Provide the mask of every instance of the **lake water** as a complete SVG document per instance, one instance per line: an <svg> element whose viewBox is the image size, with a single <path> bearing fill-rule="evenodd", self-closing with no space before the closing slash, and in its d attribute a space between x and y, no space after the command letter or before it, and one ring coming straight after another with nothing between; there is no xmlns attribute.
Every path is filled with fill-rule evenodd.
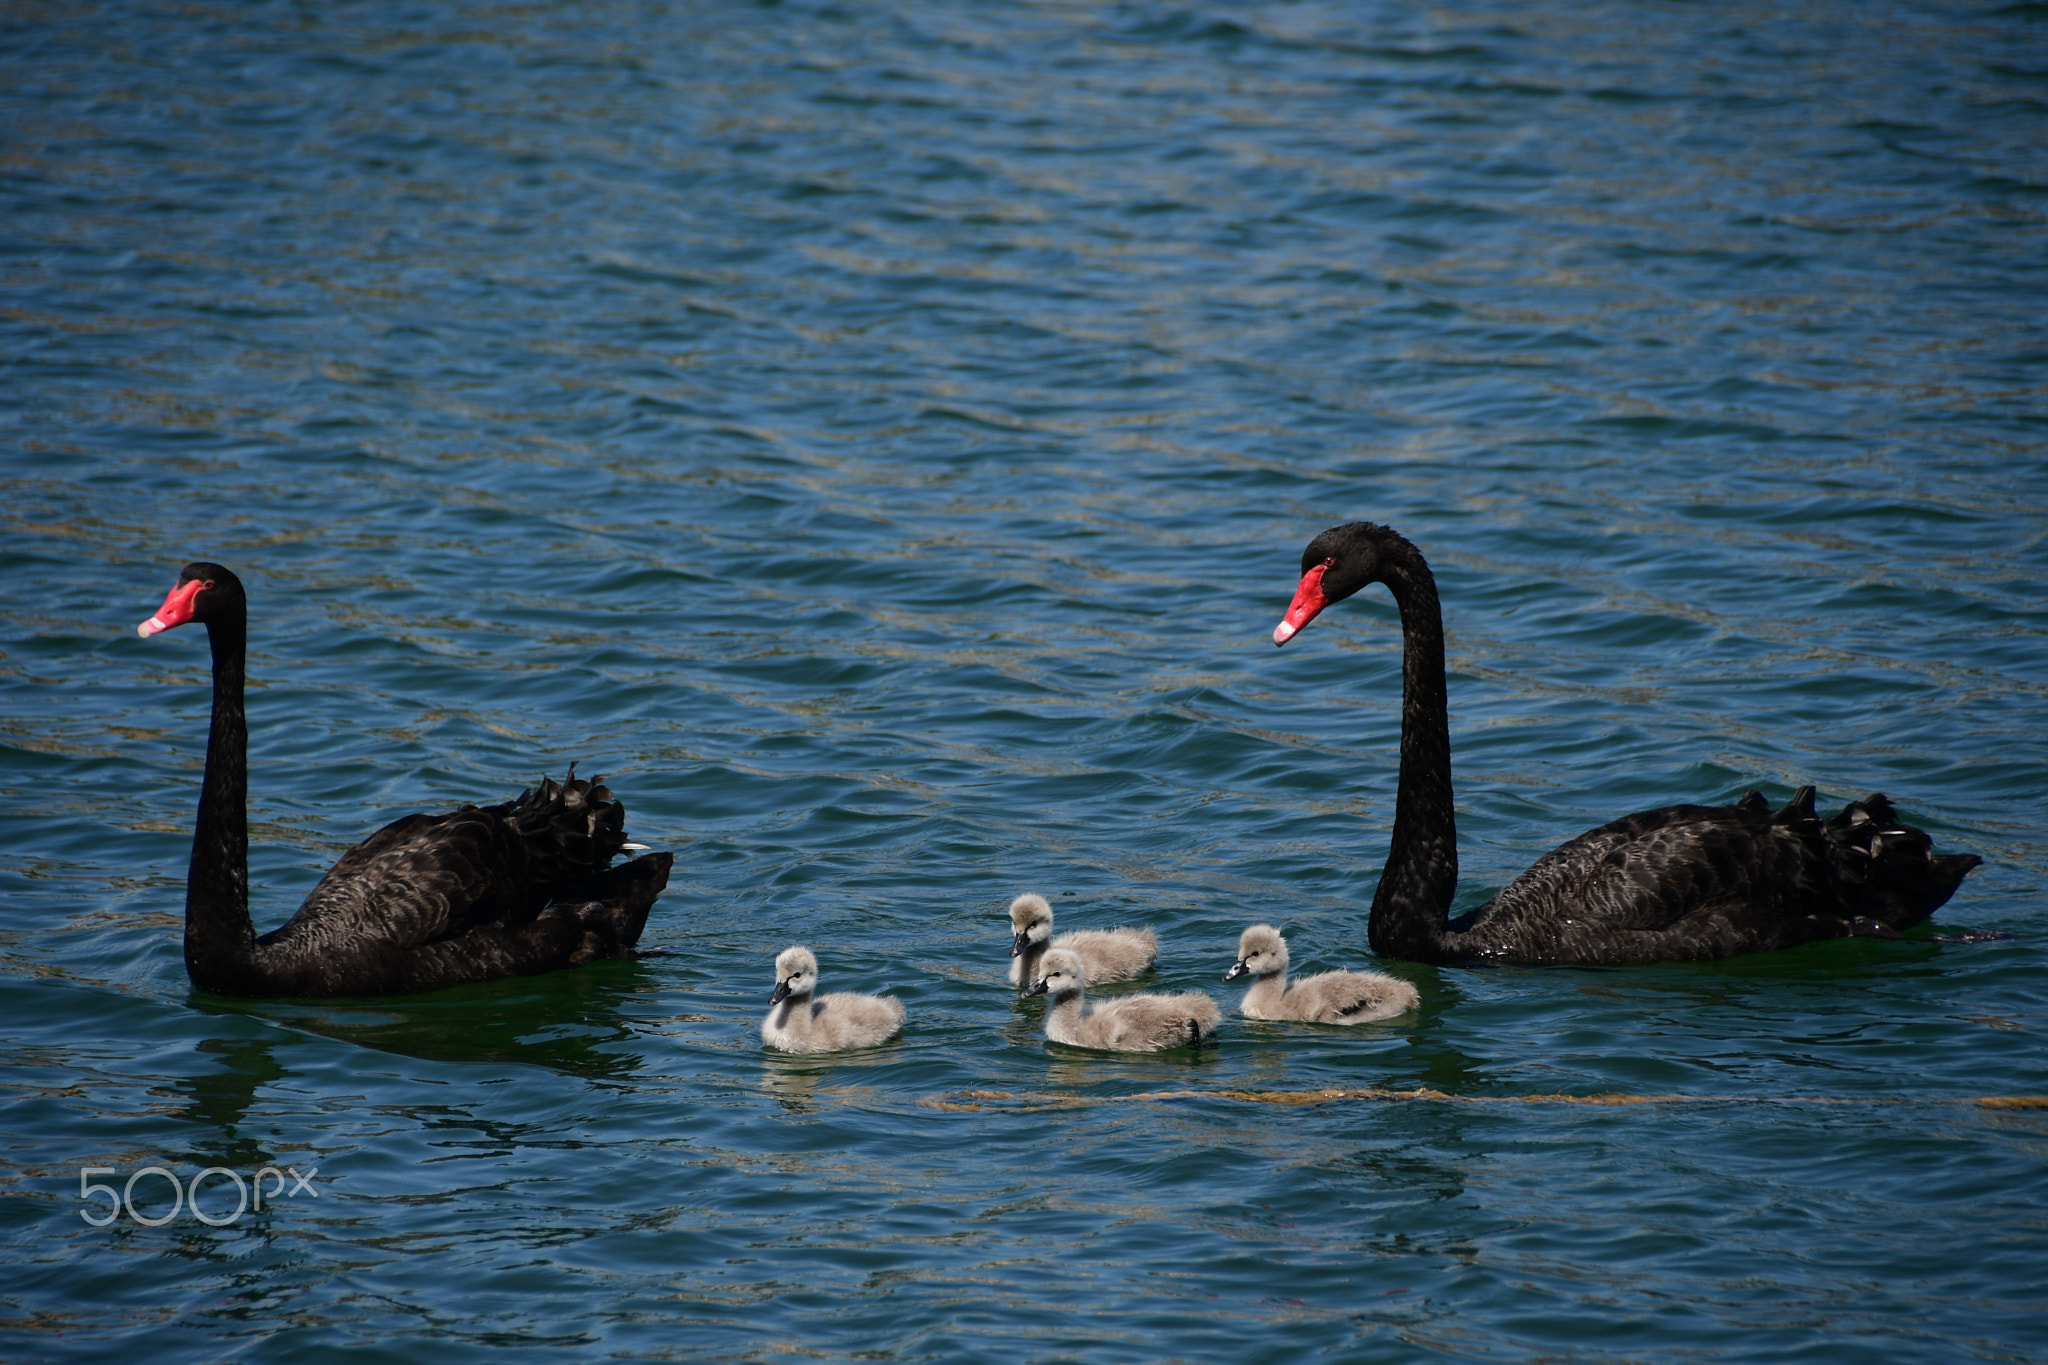
<svg viewBox="0 0 2048 1365"><path fill-rule="evenodd" d="M2040 4L934 4L30 3L0 16L0 787L1 1355L17 1360L369 1360L2004 1361L2048 1355L2048 1110L1989 1103L2048 1092L2048 7ZM1732 962L1619 970L1389 968L1420 988L1419 1013L1351 1030L1228 1021L1216 1050L1120 1059L1053 1048L1005 983L1008 899L1042 890L1068 926L1149 923L1164 943L1155 988L1212 991L1247 923L1280 924L1302 969L1373 965L1364 932L1395 797L1399 629L1382 591L1334 608L1283 652L1268 641L1313 532L1360 517L1396 525L1431 557L1445 598L1465 907L1582 828L1667 801L1886 791L1945 847L1986 857L1933 927L1982 942L1843 942ZM203 635L132 632L195 557L235 566L252 593L252 880L260 929L279 924L341 849L403 812L502 799L573 760L612 777L635 837L677 855L639 961L404 1000L245 1003L194 994L179 957L183 883L209 696ZM777 949L800 941L822 956L825 988L894 991L911 1011L898 1043L834 1060L765 1056L757 1037ZM149 1166L208 1179L195 1216L151 1173L107 1227L104 1197ZM264 1207L234 1214L234 1186L277 1167Z"/></svg>

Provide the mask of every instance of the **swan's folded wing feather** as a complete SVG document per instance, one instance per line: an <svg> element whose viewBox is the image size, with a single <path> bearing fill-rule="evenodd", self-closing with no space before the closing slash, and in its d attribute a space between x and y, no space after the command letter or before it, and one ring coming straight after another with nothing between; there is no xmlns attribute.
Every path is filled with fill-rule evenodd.
<svg viewBox="0 0 2048 1365"><path fill-rule="evenodd" d="M1797 833L1740 806L1713 807L1681 805L1633 814L1590 831L1543 856L1495 898L1474 923L1539 914L1552 917L1558 905L1569 905L1566 922L1606 931L1662 931L1709 907L1756 905L1760 909L1827 899L1831 872L1826 859Z"/></svg>
<svg viewBox="0 0 2048 1365"><path fill-rule="evenodd" d="M265 945L288 942L299 948L349 952L372 942L383 952L400 951L456 937L476 927L500 921L512 927L530 922L546 903L548 888L531 884L524 843L498 811L467 807L444 815L411 814L384 827L345 853L320 881L288 924L259 941Z"/></svg>

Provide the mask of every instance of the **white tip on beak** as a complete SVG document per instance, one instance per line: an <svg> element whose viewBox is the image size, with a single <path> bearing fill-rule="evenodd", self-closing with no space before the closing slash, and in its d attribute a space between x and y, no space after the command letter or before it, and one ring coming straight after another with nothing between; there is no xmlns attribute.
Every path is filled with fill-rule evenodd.
<svg viewBox="0 0 2048 1365"><path fill-rule="evenodd" d="M136 628L137 635L141 638L147 638L170 628L155 615L138 624Z"/></svg>
<svg viewBox="0 0 2048 1365"><path fill-rule="evenodd" d="M1273 632L1273 639L1276 646L1284 645L1297 632L1298 628L1283 619L1275 628Z"/></svg>

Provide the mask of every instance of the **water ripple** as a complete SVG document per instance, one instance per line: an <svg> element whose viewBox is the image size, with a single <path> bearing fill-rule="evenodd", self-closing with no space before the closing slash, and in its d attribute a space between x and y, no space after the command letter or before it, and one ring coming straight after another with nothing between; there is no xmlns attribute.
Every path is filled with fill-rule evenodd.
<svg viewBox="0 0 2048 1365"><path fill-rule="evenodd" d="M2048 1092L2039 935L2048 689L2044 132L2036 5L1809 10L1167 5L526 7L18 6L0 24L0 439L6 462L0 657L8 1188L0 1337L10 1358L390 1355L1138 1359L2008 1359L2039 1349L2041 1113L1968 1101ZM1629 808L1817 784L1830 800L1883 789L1941 842L1987 856L1938 926L2009 933L1981 943L1837 943L1737 962L1566 972L1389 966L1422 992L1416 1015L1351 1031L1235 1022L1215 1054L1105 1059L1044 1044L1040 1009L1004 983L1007 898L1041 889L1069 924L1150 923L1162 936L1160 988L1212 990L1246 922L1281 924L1305 968L1356 965L1394 802L1399 624L1384 594L1350 601L1283 654L1265 643L1313 531L1364 516L1401 527L1437 567L1446 606L1465 908L1562 838ZM678 854L642 961L389 1002L229 1002L190 994L178 917L209 685L198 640L132 636L186 559L232 563L252 589L252 891L269 928L354 839L405 811L504 797L573 760L614 780L637 836ZM319 1192L230 1224L85 1225L79 1168L318 1166ZM770 954L800 940L828 959L833 985L899 993L913 1024L894 1045L830 1062L761 1053ZM1246 1094L1421 1089L1453 1101L1266 1103ZM1689 1096L1637 1107L1523 1102L1551 1094Z"/></svg>

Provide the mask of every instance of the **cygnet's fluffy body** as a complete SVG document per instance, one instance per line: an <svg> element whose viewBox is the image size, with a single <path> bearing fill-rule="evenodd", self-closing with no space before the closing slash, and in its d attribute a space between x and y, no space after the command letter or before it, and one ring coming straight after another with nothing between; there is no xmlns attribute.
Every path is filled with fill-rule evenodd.
<svg viewBox="0 0 2048 1365"><path fill-rule="evenodd" d="M836 993L814 998L818 974L816 958L806 947L796 946L784 950L776 960L776 985L761 1029L764 1045L790 1053L820 1053L875 1046L894 1036L902 1028L907 1012L896 998L850 993Z"/></svg>
<svg viewBox="0 0 2048 1365"><path fill-rule="evenodd" d="M1039 980L1043 957L1051 946L1071 950L1081 955L1089 981L1097 985L1134 979L1152 968L1158 954L1157 935L1149 928L1070 931L1052 939L1053 910L1044 896L1026 893L1013 899L1009 912L1014 934L1008 980L1014 985L1027 986Z"/></svg>
<svg viewBox="0 0 2048 1365"><path fill-rule="evenodd" d="M1049 995L1045 1032L1049 1040L1076 1047L1123 1051L1153 1051L1197 1044L1213 1036L1222 1016L1217 1006L1205 992L1191 992L1175 995L1140 994L1119 997L1089 1006L1083 1001L1088 972L1080 954L1064 947L1053 947L1044 954L1041 974L1027 993Z"/></svg>
<svg viewBox="0 0 2048 1365"><path fill-rule="evenodd" d="M1415 1007L1420 999L1413 985L1385 974L1340 970L1309 976L1288 984L1289 953L1282 935L1270 925L1249 926L1241 935L1236 962L1222 979L1228 981L1250 972L1256 979L1241 1001L1241 1013L1252 1019L1348 1025L1390 1018Z"/></svg>

